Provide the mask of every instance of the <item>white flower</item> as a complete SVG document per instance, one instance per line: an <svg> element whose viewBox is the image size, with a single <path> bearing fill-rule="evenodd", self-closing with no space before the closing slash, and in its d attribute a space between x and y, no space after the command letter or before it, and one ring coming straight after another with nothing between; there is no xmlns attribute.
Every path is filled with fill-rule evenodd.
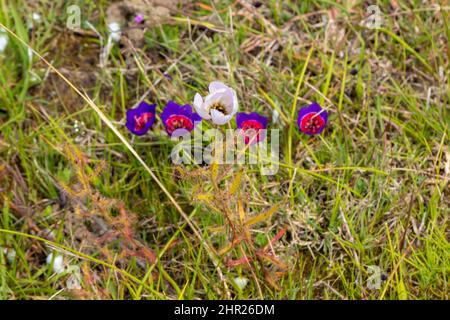
<svg viewBox="0 0 450 320"><path fill-rule="evenodd" d="M197 93L194 98L194 107L199 115L206 120L212 120L214 124L222 125L230 121L230 120L238 110L238 105L237 96L235 90L218 81L212 81L209 86L209 94L203 99L201 95Z"/></svg>
<svg viewBox="0 0 450 320"><path fill-rule="evenodd" d="M243 290L246 286L248 282L248 279L244 277L236 277L234 280L235 283L240 290Z"/></svg>
<svg viewBox="0 0 450 320"><path fill-rule="evenodd" d="M1 28L0 29L0 53L2 53L4 52L9 41L8 34L7 36L6 31Z"/></svg>
<svg viewBox="0 0 450 320"><path fill-rule="evenodd" d="M108 24L108 29L110 33L109 37L116 42L120 40L121 34L121 29L119 23L115 22L112 22Z"/></svg>
<svg viewBox="0 0 450 320"><path fill-rule="evenodd" d="M41 15L39 13L35 12L32 14L32 19L37 22L40 22L41 20Z"/></svg>
<svg viewBox="0 0 450 320"><path fill-rule="evenodd" d="M31 64L32 63L33 55L34 54L32 49L30 48L28 48L27 53L28 53L28 57Z"/></svg>
<svg viewBox="0 0 450 320"><path fill-rule="evenodd" d="M105 67L107 63L108 57L115 42L119 42L121 37L121 28L119 23L114 21L113 21L107 24L107 26L109 33L106 45L103 48L100 54L100 66L101 68Z"/></svg>
<svg viewBox="0 0 450 320"><path fill-rule="evenodd" d="M4 251L3 252L6 256L7 259L9 263L13 263L14 260L16 256L16 251L13 249L11 248L7 249L9 248L0 247L0 251Z"/></svg>
<svg viewBox="0 0 450 320"><path fill-rule="evenodd" d="M46 261L48 265L49 263L49 266L52 262L53 260L53 272L57 273L58 274L63 272L64 270L63 258L62 255L56 255L54 259L53 258L53 253L51 253L47 256Z"/></svg>

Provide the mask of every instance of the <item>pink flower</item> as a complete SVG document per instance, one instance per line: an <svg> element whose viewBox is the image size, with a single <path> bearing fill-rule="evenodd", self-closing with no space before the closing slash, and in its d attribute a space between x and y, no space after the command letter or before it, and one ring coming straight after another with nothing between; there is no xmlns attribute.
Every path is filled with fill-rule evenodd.
<svg viewBox="0 0 450 320"><path fill-rule="evenodd" d="M327 123L328 119L328 113L324 110L323 110L319 104L314 102L310 105L299 110L297 123L300 130L301 131L308 135L313 135L320 134L324 129Z"/></svg>
<svg viewBox="0 0 450 320"><path fill-rule="evenodd" d="M134 19L134 22L137 24L141 24L144 20L144 15L140 14L137 14Z"/></svg>

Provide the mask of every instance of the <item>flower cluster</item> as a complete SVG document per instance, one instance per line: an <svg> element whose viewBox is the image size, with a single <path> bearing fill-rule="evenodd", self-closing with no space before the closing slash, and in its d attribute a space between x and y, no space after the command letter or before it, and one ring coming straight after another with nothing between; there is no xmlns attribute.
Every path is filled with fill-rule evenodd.
<svg viewBox="0 0 450 320"><path fill-rule="evenodd" d="M164 108L160 116L165 129L169 136L179 136L192 131L199 122L203 119L208 120L217 125L223 125L229 122L235 116L236 125L243 137L246 144L253 144L264 140L268 122L267 118L255 112L247 113L238 112L238 100L235 90L218 81L212 81L209 86L209 94L203 98L198 92L194 98L193 104L196 114L190 104L179 105L173 101L169 101ZM156 105L142 102L135 108L127 110L126 119L126 126L134 135L143 135L147 133L153 125L156 117ZM298 115L297 124L300 131L308 135L316 135L321 133L324 129L328 120L328 114L317 102L312 104L299 110Z"/></svg>

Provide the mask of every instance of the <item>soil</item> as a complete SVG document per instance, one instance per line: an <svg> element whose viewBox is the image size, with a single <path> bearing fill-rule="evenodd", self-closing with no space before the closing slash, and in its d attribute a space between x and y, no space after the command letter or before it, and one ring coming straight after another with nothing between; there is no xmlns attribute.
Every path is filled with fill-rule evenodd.
<svg viewBox="0 0 450 320"><path fill-rule="evenodd" d="M183 0L127 0L113 3L108 8L106 13L107 17L107 23L116 22L123 26L123 33L126 39L129 39L135 47L142 47L144 43L144 28L140 26L159 24L172 13L176 11L179 5L187 1ZM134 17L139 14L144 16L144 20L142 24L138 24L134 21Z"/></svg>

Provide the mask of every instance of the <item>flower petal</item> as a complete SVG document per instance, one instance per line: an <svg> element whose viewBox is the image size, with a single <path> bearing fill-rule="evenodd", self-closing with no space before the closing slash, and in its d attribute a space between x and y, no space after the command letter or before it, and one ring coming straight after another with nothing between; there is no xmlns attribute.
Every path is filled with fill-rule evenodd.
<svg viewBox="0 0 450 320"><path fill-rule="evenodd" d="M238 110L238 104L237 95L235 91L236 90L231 89L232 91L233 99L232 97L233 101L233 102L232 112L230 113L235 114Z"/></svg>
<svg viewBox="0 0 450 320"><path fill-rule="evenodd" d="M236 118L236 124L237 128L242 128L242 123L247 120L248 120L249 116L248 114L244 113L237 113Z"/></svg>
<svg viewBox="0 0 450 320"><path fill-rule="evenodd" d="M199 108L201 107L203 103L203 99L201 95L198 93L196 93L194 97L194 103L193 103L195 108Z"/></svg>
<svg viewBox="0 0 450 320"><path fill-rule="evenodd" d="M238 128L242 128L243 121L244 122L250 120L254 120L261 124L262 128L266 129L268 121L267 117L265 117L261 115L256 112L249 113L249 114L241 112L236 114L236 123Z"/></svg>
<svg viewBox="0 0 450 320"><path fill-rule="evenodd" d="M317 113L321 111L322 111L322 109L320 105L318 103L314 102L308 106L301 108L299 112L299 118L302 118L307 114L312 112Z"/></svg>
<svg viewBox="0 0 450 320"><path fill-rule="evenodd" d="M172 115L174 114L178 114L180 111L180 105L179 105L173 101L169 101L166 105L160 116L163 123L166 123L167 119Z"/></svg>
<svg viewBox="0 0 450 320"><path fill-rule="evenodd" d="M229 89L230 88L223 83L219 81L214 81L209 84L209 92L212 93L223 90Z"/></svg>
<svg viewBox="0 0 450 320"><path fill-rule="evenodd" d="M196 111L203 119L207 119L207 120L211 119L211 117L209 113L205 108L205 104L201 95L197 93L196 94L194 98L194 107Z"/></svg>
<svg viewBox="0 0 450 320"><path fill-rule="evenodd" d="M228 114L234 115L237 111L237 101L236 94L234 90L230 88L229 88L222 94L222 98L224 102Z"/></svg>
<svg viewBox="0 0 450 320"><path fill-rule="evenodd" d="M232 115L225 115L221 112L217 110L213 109L211 112L212 122L218 125L222 125L230 121Z"/></svg>
<svg viewBox="0 0 450 320"><path fill-rule="evenodd" d="M263 128L267 128L268 118L261 115L255 112L251 112L253 113L250 113L249 118L252 119L256 120L256 121L260 122L263 127Z"/></svg>

